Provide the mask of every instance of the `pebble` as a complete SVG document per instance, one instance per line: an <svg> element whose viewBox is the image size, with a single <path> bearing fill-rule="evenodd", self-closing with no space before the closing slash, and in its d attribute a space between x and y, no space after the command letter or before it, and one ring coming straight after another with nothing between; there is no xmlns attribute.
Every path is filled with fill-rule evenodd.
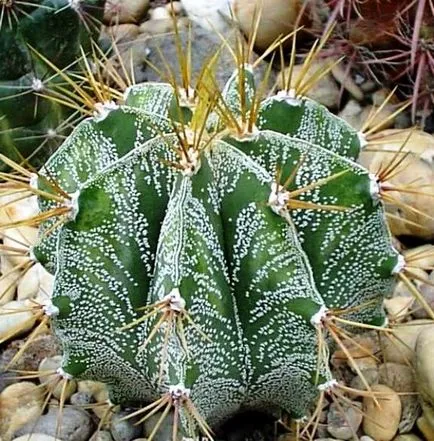
<svg viewBox="0 0 434 441"><path fill-rule="evenodd" d="M77 382L72 379L67 381L66 387L64 382L58 374L56 373L50 375L45 375L39 378L41 384L46 384L52 391L53 396L58 399L68 400L71 396L77 389ZM62 356L58 355L57 356L44 358L39 365L38 369L39 373L43 374L52 371L57 371L57 369L61 367L62 360Z"/></svg>
<svg viewBox="0 0 434 441"><path fill-rule="evenodd" d="M419 286L419 290L423 297L426 301L432 310L434 310L434 286L428 283L421 282ZM429 315L425 308L423 308L417 301L416 303L419 307L415 309L415 311L411 314L416 318L429 318ZM434 281L434 272L431 272L428 279L432 284Z"/></svg>
<svg viewBox="0 0 434 441"><path fill-rule="evenodd" d="M23 256L19 253L8 255L8 259L12 265L23 265L27 262L31 262L27 253L29 248L30 247L37 243L38 237L38 229L33 227L25 226L17 228L9 228L6 233L3 239L4 246L15 248L23 251Z"/></svg>
<svg viewBox="0 0 434 441"><path fill-rule="evenodd" d="M358 390L366 390L365 380L367 384L371 386L375 384L378 384L378 379L379 375L377 366L374 368L364 369L362 373L364 378L365 382L362 379L359 375L356 375L351 381L351 387Z"/></svg>
<svg viewBox="0 0 434 441"><path fill-rule="evenodd" d="M162 6L163 7L157 7L150 10L149 13L150 20L152 20L171 19L170 9Z"/></svg>
<svg viewBox="0 0 434 441"><path fill-rule="evenodd" d="M351 75L349 75L347 70L345 66L341 63L339 63L332 68L331 72L336 81L345 89L352 95L352 97L359 101L362 101L364 97L364 93L354 80Z"/></svg>
<svg viewBox="0 0 434 441"><path fill-rule="evenodd" d="M260 25L257 30L255 43L258 48L264 50L280 36L285 36L292 32L295 23L301 11L302 2L299 0L267 0L260 12L261 14ZM256 0L233 0L233 10L241 29L247 36L253 33L255 21L255 17L258 12L258 4L261 4ZM300 22L301 25L306 24L303 18Z"/></svg>
<svg viewBox="0 0 434 441"><path fill-rule="evenodd" d="M231 17L231 7L230 5L231 1L227 0L209 0L205 1L201 0L181 0L182 5L188 16L192 20L208 31L223 31L227 30L230 17Z"/></svg>
<svg viewBox="0 0 434 441"><path fill-rule="evenodd" d="M367 435L371 437L376 441L391 441L397 432L401 416L401 402L397 393L390 388L384 385L379 384L371 386L374 393L376 391L376 399L380 405L379 408L375 403L372 397L363 397L363 406L365 413L365 417L363 421L363 430ZM380 393L385 395L378 395Z"/></svg>
<svg viewBox="0 0 434 441"><path fill-rule="evenodd" d="M25 333L32 329L36 322L36 318L32 311L26 310L30 307L25 301L12 301L0 306L0 313L1 317L0 324L0 341L6 341L11 338L16 337ZM19 311L21 312L14 312Z"/></svg>
<svg viewBox="0 0 434 441"><path fill-rule="evenodd" d="M174 417L173 412L170 412L161 425L154 437L154 441L163 441L172 440L173 422ZM143 427L144 435L149 438L163 412L158 412L150 417L149 419L144 422ZM181 435L179 432L178 441L183 440Z"/></svg>
<svg viewBox="0 0 434 441"><path fill-rule="evenodd" d="M78 382L78 393L85 393L90 395L96 403L104 403L108 402L109 395L107 387L104 383L93 381L87 380ZM92 412L100 419L107 415L107 411L109 404L106 405L96 406L92 408Z"/></svg>
<svg viewBox="0 0 434 441"><path fill-rule="evenodd" d="M338 407L336 403L332 403L328 412L327 427L327 431L335 438L341 440L348 440L354 437L358 430L362 422L363 417L361 409L361 403L357 402L353 402L353 407L343 403L341 403Z"/></svg>
<svg viewBox="0 0 434 441"><path fill-rule="evenodd" d="M396 392L404 394L399 396L401 401L402 411L401 420L398 429L400 433L405 433L411 430L420 414L420 407L418 398L414 393L416 390L416 385L413 373L413 369L405 365L394 363L384 363L379 368L379 382L391 388Z"/></svg>
<svg viewBox="0 0 434 441"><path fill-rule="evenodd" d="M174 25L172 19L168 19L152 20L146 21L141 24L139 28L140 34L155 35L165 34L173 31L173 27ZM189 21L178 19L178 29L185 28Z"/></svg>
<svg viewBox="0 0 434 441"><path fill-rule="evenodd" d="M343 350L339 349L334 352L331 360L334 366L337 366L342 363L346 363L349 368L356 374L356 371L353 362L357 365L358 369L362 371L370 369L376 369L377 363L373 355L377 352L377 345L373 338L367 335L363 335L354 337L354 342L346 342L346 347L353 359L353 361L347 358L346 354Z"/></svg>
<svg viewBox="0 0 434 441"><path fill-rule="evenodd" d="M0 206L3 208L0 208L0 218L4 218L8 222L14 222L27 219L38 214L39 210L37 201L37 197L31 194L32 193L27 193L29 197L24 197L25 193L21 195L20 200L17 201L17 195L12 195L2 196Z"/></svg>
<svg viewBox="0 0 434 441"><path fill-rule="evenodd" d="M329 108L335 108L339 105L340 91L338 86L331 73L324 76L312 86L306 94L306 96ZM318 71L324 71L332 61L325 59L313 62L310 68L307 72L303 74L306 79L314 75ZM302 72L303 66L301 65L294 65L292 75L293 80L296 80ZM278 75L278 87L283 88L283 80L282 75ZM288 73L288 68L283 71L283 77L286 78Z"/></svg>
<svg viewBox="0 0 434 441"><path fill-rule="evenodd" d="M140 29L138 25L130 23L123 23L125 24L120 24L109 27L104 27L101 32L100 37L100 41L102 41L102 44L109 45L113 44L113 40L116 43L122 43L133 40L139 35Z"/></svg>
<svg viewBox="0 0 434 441"><path fill-rule="evenodd" d="M32 298L36 296L39 291L40 283L40 274L43 268L41 264L37 263L31 267L21 278L18 285L17 296L17 300L24 300Z"/></svg>
<svg viewBox="0 0 434 441"><path fill-rule="evenodd" d="M121 419L133 412L122 411L113 415L110 424L110 430L114 440L117 441L131 441L142 436L142 429L141 425L134 424L141 418L133 418L126 420Z"/></svg>
<svg viewBox="0 0 434 441"><path fill-rule="evenodd" d="M434 429L429 423L427 419L423 416L417 420L417 426L418 428L422 433L426 441L434 441Z"/></svg>
<svg viewBox="0 0 434 441"><path fill-rule="evenodd" d="M72 394L70 398L70 403L74 405L81 406L87 405L93 402L93 399L91 394L84 392L77 392L73 394Z"/></svg>
<svg viewBox="0 0 434 441"><path fill-rule="evenodd" d="M362 121L360 117L363 109L359 102L351 98L344 107L338 114L338 116L347 122L351 126L358 131L362 126Z"/></svg>
<svg viewBox="0 0 434 441"><path fill-rule="evenodd" d="M389 320L394 323L398 323L403 321L407 316L414 302L414 297L395 296L391 298L384 300L383 304L387 312Z"/></svg>
<svg viewBox="0 0 434 441"><path fill-rule="evenodd" d="M106 430L98 430L92 435L89 441L113 441L113 438L110 432Z"/></svg>
<svg viewBox="0 0 434 441"><path fill-rule="evenodd" d="M400 435L396 436L393 441L422 441L417 435L411 434L404 434ZM360 440L362 441L362 439Z"/></svg>
<svg viewBox="0 0 434 441"><path fill-rule="evenodd" d="M149 0L110 0L105 3L104 17L103 20L105 24L112 24L135 23L139 22L141 18L145 15L149 7Z"/></svg>
<svg viewBox="0 0 434 441"><path fill-rule="evenodd" d="M180 15L183 11L182 1L172 1L171 2L166 4L166 7L169 12L172 13L172 10L176 15Z"/></svg>
<svg viewBox="0 0 434 441"><path fill-rule="evenodd" d="M419 390L425 400L434 405L434 371L433 367L434 353L434 334L433 329L431 326L422 330L417 337L416 348L416 377Z"/></svg>
<svg viewBox="0 0 434 441"><path fill-rule="evenodd" d="M14 365L14 369L26 371L34 371L38 370L39 365L42 359L46 357L50 357L58 354L60 349L56 337L51 334L42 333L33 340L31 345L28 345ZM0 370L5 368L10 361L26 342L25 339L13 340L0 355ZM48 333L48 328L46 330Z"/></svg>
<svg viewBox="0 0 434 441"><path fill-rule="evenodd" d="M13 441L63 441L59 439L61 438L56 438L52 436L44 434L38 433L32 433L31 435L27 434L13 439Z"/></svg>
<svg viewBox="0 0 434 441"><path fill-rule="evenodd" d="M59 408L55 407L50 407L47 413L41 416L36 423L28 424L16 432L16 435L24 435L33 432L54 436L58 435L63 441L88 441L94 429L93 423L89 414L83 410L70 407L64 407L61 411L61 417L59 414ZM60 422L60 427L57 427L58 422Z"/></svg>
<svg viewBox="0 0 434 441"><path fill-rule="evenodd" d="M0 272L1 276L0 281L0 306L13 300L14 300L16 292L17 286L17 280L19 277L19 271L12 271L14 267L5 256L1 255L0 258Z"/></svg>
<svg viewBox="0 0 434 441"><path fill-rule="evenodd" d="M36 419L42 414L43 398L40 388L31 382L25 381L13 384L5 388L0 394L0 437L5 441L9 441L17 430L29 423L33 425Z"/></svg>
<svg viewBox="0 0 434 441"><path fill-rule="evenodd" d="M389 333L389 337L381 336L381 340L383 344L383 354L385 362L393 362L403 364L407 364L413 361L417 338L421 331L428 329L434 330L434 325L431 320L421 319L419 320L414 320L406 324L401 324L394 328L394 333Z"/></svg>

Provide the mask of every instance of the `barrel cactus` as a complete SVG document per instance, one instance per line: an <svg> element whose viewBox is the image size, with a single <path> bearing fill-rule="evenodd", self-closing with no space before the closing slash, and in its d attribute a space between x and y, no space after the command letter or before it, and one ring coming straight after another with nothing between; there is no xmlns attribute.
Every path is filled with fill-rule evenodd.
<svg viewBox="0 0 434 441"><path fill-rule="evenodd" d="M56 88L66 87L64 80L48 67L41 57L48 59L59 69L79 69L74 63L81 54L81 50L85 51L90 48L91 40L98 35L99 20L102 19L104 0L47 0L29 1L9 0L0 2L0 84L0 139L1 151L17 161L45 152L45 160L50 152L61 143L71 127L71 120L65 121L71 111L57 101L49 100L40 97Z"/></svg>
<svg viewBox="0 0 434 441"><path fill-rule="evenodd" d="M386 323L382 302L406 262L392 245L382 200L385 183L355 162L366 139L319 104L298 94L303 82L287 82L284 91L260 101L251 66L241 62L221 93L214 87L206 69L194 90L172 84L148 83L131 86L120 103L102 102L96 115L81 122L37 174L22 172L39 200L40 213L29 222L40 224L39 242L29 251L30 258L44 265L55 277L53 297L41 305L41 314L51 318L53 328L64 349L59 379L93 379L108 384L112 404L145 405L130 415L144 420L157 412L161 412L155 431L170 411L174 411L174 435L179 429L187 436L207 434L242 409L268 410L283 409L296 420L305 417L317 396L339 387L329 368L327 343L343 334L341 326L379 329Z"/></svg>

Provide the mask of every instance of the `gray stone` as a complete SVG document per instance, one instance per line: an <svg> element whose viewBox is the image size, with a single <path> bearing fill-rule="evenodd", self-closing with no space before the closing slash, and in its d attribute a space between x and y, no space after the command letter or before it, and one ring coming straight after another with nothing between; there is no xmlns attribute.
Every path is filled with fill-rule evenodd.
<svg viewBox="0 0 434 441"><path fill-rule="evenodd" d="M163 441L172 440L173 422L173 412L170 412L163 422L153 438L153 441ZM163 412L159 412L149 418L144 424L144 434L147 438L150 436ZM178 440L182 439L181 432L178 435Z"/></svg>
<svg viewBox="0 0 434 441"><path fill-rule="evenodd" d="M353 401L352 406L342 403L338 406L334 403L331 404L329 409L327 421L327 431L334 437L341 440L348 440L354 437L358 430L362 422L363 417L361 409L361 403Z"/></svg>
<svg viewBox="0 0 434 441"><path fill-rule="evenodd" d="M113 438L110 432L106 430L97 430L92 436L89 441L113 441Z"/></svg>
<svg viewBox="0 0 434 441"><path fill-rule="evenodd" d="M110 426L110 430L113 437L115 441L131 441L142 436L142 426L136 424L138 420L134 418L126 420L121 419L133 412L122 411L121 412L114 414L111 420Z"/></svg>
<svg viewBox="0 0 434 441"><path fill-rule="evenodd" d="M86 392L77 392L72 395L70 399L70 403L74 405L81 406L89 404L93 402L93 398L91 394Z"/></svg>
<svg viewBox="0 0 434 441"><path fill-rule="evenodd" d="M221 39L214 33L206 30L197 25L193 24L191 28L192 36L191 40L192 44L192 71L193 83L201 71L204 60L209 59L210 54L214 54L222 45ZM166 69L160 55L163 54L166 61L176 75L179 82L179 65L178 58L174 36L174 33L158 35L145 41L150 52L148 58L149 62L166 75ZM223 47L218 61L216 64L216 70L215 75L218 86L222 88L231 75L235 68L234 60L228 49ZM150 67L145 69L143 73L140 77L136 77L136 82L149 81L167 81L167 78L161 78L158 73L153 70ZM242 38L237 30L234 29L225 34L227 40L231 45L238 38ZM262 79L267 67L265 62L259 65L255 71L258 77L258 80ZM277 75L273 70L270 75L269 85L273 85L276 79ZM179 33L184 47L188 35L187 31Z"/></svg>
<svg viewBox="0 0 434 441"><path fill-rule="evenodd" d="M2 372L4 373L0 373L0 393L8 386L17 382L16 378L16 374L11 373L7 372Z"/></svg>
<svg viewBox="0 0 434 441"><path fill-rule="evenodd" d="M62 441L88 441L94 428L90 415L86 411L69 407L65 407L60 418L58 408L50 408L47 414L44 415L39 418L36 424L32 423L25 426L15 433L15 436L23 435L34 432L54 436L57 434ZM61 425L59 429L57 426L59 421Z"/></svg>

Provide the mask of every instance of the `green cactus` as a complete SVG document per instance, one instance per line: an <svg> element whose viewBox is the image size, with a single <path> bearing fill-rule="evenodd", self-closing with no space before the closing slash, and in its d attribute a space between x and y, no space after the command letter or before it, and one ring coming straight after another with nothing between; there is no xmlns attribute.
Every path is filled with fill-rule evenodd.
<svg viewBox="0 0 434 441"><path fill-rule="evenodd" d="M97 37L100 19L102 19L104 0L45 0L31 1L9 0L0 2L0 87L0 151L16 161L20 162L25 158L40 155L39 161L29 161L34 165L41 165L70 131L72 120L66 120L72 111L55 101L40 97L56 85L64 87L64 81L42 60L42 56L47 59L60 70L79 67L73 64L81 54L81 48L85 51L90 48L91 40Z"/></svg>
<svg viewBox="0 0 434 441"><path fill-rule="evenodd" d="M98 115L81 123L30 183L40 196L41 215L61 217L43 222L40 242L31 253L55 275L54 295L42 310L53 317L53 327L64 349L61 377L104 381L110 388L112 403L147 403L147 407L132 414L146 418L146 412L164 411L158 425L173 407L183 433L195 435L199 430L207 434L241 409L273 410L282 408L294 418L304 418L317 395L336 386L329 367L325 341L341 322L377 327L385 324L382 302L404 262L392 245L381 197L381 183L354 161L363 145L363 137L323 107L289 89L260 102L250 66L240 65L221 94L204 79L189 93L172 85L151 83L132 86L126 93L122 104L101 103Z"/></svg>

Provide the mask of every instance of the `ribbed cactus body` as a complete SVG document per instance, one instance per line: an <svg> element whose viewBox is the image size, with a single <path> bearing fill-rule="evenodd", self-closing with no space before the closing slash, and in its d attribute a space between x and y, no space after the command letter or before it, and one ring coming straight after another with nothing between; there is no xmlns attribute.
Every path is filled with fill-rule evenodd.
<svg viewBox="0 0 434 441"><path fill-rule="evenodd" d="M30 162L41 165L63 138L59 135L68 134L68 125L62 128L61 124L72 111L58 103L41 97L56 85L66 86L65 81L48 67L41 57L46 58L61 71L67 68L78 70L77 60L81 55L81 48L86 52L90 47L91 39L97 37L99 27L98 22L102 17L104 0L45 0L25 2L11 0L0 5L1 20L0 29L0 114L0 139L1 151L17 162L30 156L46 140L39 152L40 160Z"/></svg>
<svg viewBox="0 0 434 441"><path fill-rule="evenodd" d="M227 126L224 116L214 110L202 124L209 140L180 150L183 136L189 138L202 102L187 111L177 112L174 91L170 85L146 84L131 87L122 106L106 105L100 116L83 121L40 171L71 196L69 219L47 237L43 236L34 254L56 274L53 303L60 309L53 326L64 347L64 371L75 377L95 379L109 384L114 402L151 402L166 393L188 397L188 403L180 409L185 429L190 426L186 413L191 404L212 427L242 408L269 409L283 408L296 418L304 416L321 386L332 379L326 355L319 348L317 330L327 311L350 311L347 316L364 323L383 325L382 299L390 289L399 259L393 248L373 176L353 161L361 146L357 133L322 107L310 100L280 95L261 102L253 130L240 136ZM246 86L239 88L239 71L230 80L224 92L226 112L242 121L255 106L255 92L251 72L244 70ZM41 234L51 226L49 221L41 230ZM38 187L47 189L41 177ZM53 203L41 202L42 209ZM134 323L146 314L146 320Z"/></svg>

